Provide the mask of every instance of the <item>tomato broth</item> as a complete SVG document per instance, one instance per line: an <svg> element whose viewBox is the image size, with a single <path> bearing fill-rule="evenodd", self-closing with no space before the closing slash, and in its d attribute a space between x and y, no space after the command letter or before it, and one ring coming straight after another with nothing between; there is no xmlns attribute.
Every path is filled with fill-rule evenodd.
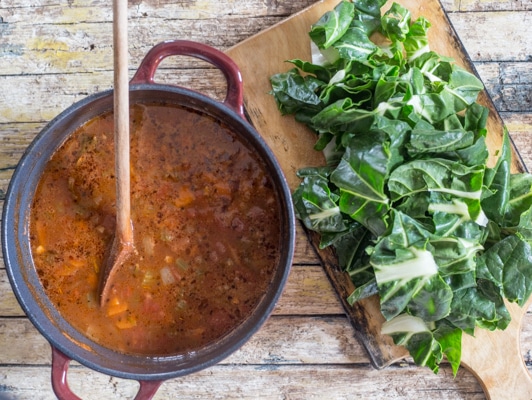
<svg viewBox="0 0 532 400"><path fill-rule="evenodd" d="M121 266L113 279L108 302L100 307L97 289L102 261L114 234L115 224L115 200L113 116L110 112L93 119L75 131L50 159L40 180L32 205L30 223L30 242L35 265L44 290L61 315L80 332L101 345L126 354L167 355L193 351L224 336L250 315L268 288L280 257L280 204L265 165L254 152L222 123L207 115L178 105L141 103L132 106L130 111L131 161L131 207L136 253Z"/></svg>

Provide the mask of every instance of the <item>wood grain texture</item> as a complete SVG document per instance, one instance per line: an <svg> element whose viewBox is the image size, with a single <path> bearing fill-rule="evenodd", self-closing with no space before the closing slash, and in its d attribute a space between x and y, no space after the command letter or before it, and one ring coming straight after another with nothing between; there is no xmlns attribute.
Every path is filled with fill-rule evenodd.
<svg viewBox="0 0 532 400"><path fill-rule="evenodd" d="M241 349L219 365L186 377L165 382L156 396L157 399L257 399L339 399L365 398L378 399L485 399L486 395L476 377L463 367L455 380L447 363L438 375L414 366L408 358L379 371L373 368L365 349L357 338L340 302L303 231L298 227L294 264L286 288L272 316L260 331ZM81 1L0 0L0 206L12 173L25 148L46 123L74 102L91 94L112 88L112 21L111 2L104 0ZM442 0L442 4L513 139L525 165L532 167L531 43L529 38L531 2L522 0ZM130 0L128 10L130 26L130 77L148 50L159 41L171 39L192 39L226 50L313 4L316 0ZM23 314L11 291L3 264L0 259L0 399L54 399L50 384L50 352L48 344ZM163 62L157 76L158 81L190 87L220 99L225 94L224 81L219 72L194 60L175 58ZM104 376L73 362L69 374L69 381L75 391L85 399L118 399L133 398L138 383ZM528 371L532 370L532 307L524 318L519 342ZM290 32L278 40L289 40L295 33Z"/></svg>
<svg viewBox="0 0 532 400"><path fill-rule="evenodd" d="M485 398L480 387L473 377L464 370L460 372L457 378L453 379L449 368L444 368L440 377L410 365L396 366L383 371L376 371L366 366L340 365L329 365L318 368L309 364L299 367L287 366L227 365L221 364L195 374L165 382L154 398L156 400L168 399L195 400L199 399L222 400L242 399L249 400L263 399L268 400L288 399L299 400L321 400L325 399L348 400L355 398L368 399L405 399L428 398L432 400L481 400ZM69 371L69 382L74 392L82 395L85 400L95 400L132 399L138 387L138 383L115 378L110 378L82 367L72 366ZM28 367L24 369L8 366L0 370L0 378L8 396L1 400L19 399L48 400L55 399L49 384L49 368L45 366ZM31 374L35 379L27 380L27 374ZM246 379L234 379L241 376Z"/></svg>

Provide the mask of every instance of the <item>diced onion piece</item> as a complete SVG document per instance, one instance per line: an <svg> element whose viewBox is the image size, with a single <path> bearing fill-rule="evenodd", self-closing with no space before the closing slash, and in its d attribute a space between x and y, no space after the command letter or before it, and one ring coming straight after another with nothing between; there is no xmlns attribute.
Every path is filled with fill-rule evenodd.
<svg viewBox="0 0 532 400"><path fill-rule="evenodd" d="M96 293L93 291L91 291L87 293L87 298L86 296L88 308L90 309L94 309L98 306L98 302Z"/></svg>
<svg viewBox="0 0 532 400"><path fill-rule="evenodd" d="M180 258L179 257L176 261L176 265L183 271L186 271L189 267L188 263L182 259Z"/></svg>
<svg viewBox="0 0 532 400"><path fill-rule="evenodd" d="M164 285L169 285L175 283L176 280L170 268L171 267L165 266L160 271L161 279Z"/></svg>
<svg viewBox="0 0 532 400"><path fill-rule="evenodd" d="M85 331L85 334L90 338L98 338L101 334L101 328L94 324L89 324L91 325L88 325Z"/></svg>
<svg viewBox="0 0 532 400"><path fill-rule="evenodd" d="M149 236L144 236L142 239L142 243L145 251L147 255L151 255L150 256L154 254L154 250L155 242L153 237Z"/></svg>
<svg viewBox="0 0 532 400"><path fill-rule="evenodd" d="M142 283L142 287L145 288L149 288L155 284L156 282L156 275L151 271L153 270L147 270L144 275Z"/></svg>

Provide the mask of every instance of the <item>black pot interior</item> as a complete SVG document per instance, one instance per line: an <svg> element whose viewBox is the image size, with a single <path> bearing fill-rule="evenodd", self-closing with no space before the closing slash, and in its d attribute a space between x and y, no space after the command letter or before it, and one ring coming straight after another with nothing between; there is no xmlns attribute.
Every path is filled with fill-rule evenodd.
<svg viewBox="0 0 532 400"><path fill-rule="evenodd" d="M190 90L159 85L133 85L130 92L130 102L165 102L189 107L208 114L229 126L262 157L269 169L281 203L282 248L280 262L270 287L252 315L232 332L218 341L196 352L173 356L157 357L135 356L118 353L98 345L74 329L61 317L47 297L41 285L32 260L28 232L30 205L42 172L49 158L74 130L87 121L113 108L113 95L111 91L99 93L73 105L48 124L28 148L12 178L4 206L2 241L7 272L17 299L32 322L51 344L72 359L100 372L124 378L141 380L154 379L161 380L188 374L215 364L242 346L269 316L284 286L292 261L294 237L294 219L290 193L280 168L272 152L249 124L223 104Z"/></svg>

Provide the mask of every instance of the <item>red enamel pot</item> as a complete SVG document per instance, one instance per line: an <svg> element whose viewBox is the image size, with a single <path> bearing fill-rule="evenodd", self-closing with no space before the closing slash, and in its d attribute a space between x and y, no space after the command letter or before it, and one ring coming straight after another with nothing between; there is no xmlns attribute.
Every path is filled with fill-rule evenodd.
<svg viewBox="0 0 532 400"><path fill-rule="evenodd" d="M137 380L141 383L136 399L151 399L163 381L192 373L216 364L238 349L254 334L270 315L283 289L292 263L295 235L294 213L289 189L275 156L261 137L246 119L243 104L243 89L241 75L235 63L223 53L206 45L187 41L169 41L157 45L147 54L130 83L130 102L159 101L185 106L202 112L230 127L267 165L281 205L281 256L271 284L251 315L232 331L220 339L192 353L168 356L138 356L119 353L101 346L87 338L75 329L60 315L44 292L33 262L28 233L30 206L39 180L49 158L77 127L97 116L113 109L113 92L109 91L94 94L68 108L48 124L37 136L28 148L19 163L10 182L4 205L2 224L2 244L8 276L15 295L30 320L52 346L52 386L59 399L79 399L69 388L66 377L70 361L74 360L96 371L121 378ZM227 81L227 94L225 100L221 102L186 88L155 83L154 78L158 65L165 57L178 55L191 56L211 63L222 71Z"/></svg>

